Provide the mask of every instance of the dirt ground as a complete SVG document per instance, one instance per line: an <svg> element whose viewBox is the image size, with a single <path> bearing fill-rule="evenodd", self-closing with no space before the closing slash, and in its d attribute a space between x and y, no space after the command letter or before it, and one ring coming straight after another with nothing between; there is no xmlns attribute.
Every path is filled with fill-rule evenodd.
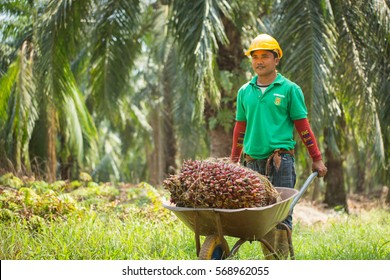
<svg viewBox="0 0 390 280"><path fill-rule="evenodd" d="M333 219L340 216L340 212L333 209L329 209L323 204L301 199L295 207L293 214L294 221L307 225L311 225L320 224L326 223L329 219ZM348 206L349 214L358 214L365 211L369 211L375 208L384 208L389 209L389 205L386 204L383 197L375 198L368 198L364 196L360 195L350 195L348 198Z"/></svg>

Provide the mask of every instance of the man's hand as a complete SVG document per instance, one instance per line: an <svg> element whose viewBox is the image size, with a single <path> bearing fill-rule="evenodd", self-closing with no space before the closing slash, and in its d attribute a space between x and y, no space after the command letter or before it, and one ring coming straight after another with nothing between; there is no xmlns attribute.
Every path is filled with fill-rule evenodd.
<svg viewBox="0 0 390 280"><path fill-rule="evenodd" d="M312 164L312 170L313 172L316 171L318 172L318 177L324 177L327 173L327 168L324 164L322 160L318 160L320 161L314 161Z"/></svg>

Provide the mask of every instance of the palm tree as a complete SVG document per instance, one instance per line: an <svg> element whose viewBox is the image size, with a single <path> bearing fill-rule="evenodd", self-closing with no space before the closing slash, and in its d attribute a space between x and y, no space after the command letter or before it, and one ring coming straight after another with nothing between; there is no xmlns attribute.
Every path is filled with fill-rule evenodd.
<svg viewBox="0 0 390 280"><path fill-rule="evenodd" d="M334 90L334 85L330 76L337 53L336 46L337 36L336 27L332 18L332 12L327 5L318 5L318 1L296 1L292 3L287 1L276 6L274 12L271 16L272 28L279 39L285 54L281 66L282 72L300 85L305 95L305 100L309 110L309 120L318 139L324 136L326 163L328 167L327 186L327 193L333 193L331 198L326 197L325 202L346 206L346 190L339 186L344 186L343 177L343 159L340 155L343 134L338 133L343 116L339 116L340 108ZM326 131L321 130L326 127ZM332 188L337 185L337 189Z"/></svg>
<svg viewBox="0 0 390 280"><path fill-rule="evenodd" d="M295 1L294 4L284 2L276 10L276 18L274 27L275 33L279 36L282 45L287 46L286 55L286 60L283 64L283 70L300 83L306 94L306 99L312 112L310 117L314 124L315 131L318 136L324 136L326 158L329 169L325 201L331 206L342 205L346 206L346 198L343 169L344 155L349 154L354 155L353 145L347 145L348 139L359 142L363 149L370 151L364 158L354 158L359 165L370 159L369 154L379 155L382 166L388 162L389 151L384 150L384 143L388 143L388 128L388 122L382 114L378 114L378 100L383 100L381 104L389 107L388 96L385 90L388 83L388 61L389 46L386 40L389 36L389 7L384 2L372 1L359 1L353 4L343 1L323 1L323 5L318 5L317 1ZM373 52L373 48L381 48L385 54L380 58ZM366 40L371 32L379 35L372 42ZM373 78L369 69L374 66L378 68Z"/></svg>
<svg viewBox="0 0 390 280"><path fill-rule="evenodd" d="M69 165L80 165L84 163L91 168L99 163L95 157L97 153L97 130L92 118L93 114L98 127L108 118L111 124L109 128L118 129L124 127L125 123L132 120L139 124L139 112L134 107L120 102L120 98L129 93L128 82L130 72L140 45L138 41L140 5L138 1L22 1L16 5L12 0L1 4L1 10L10 15L10 21L29 22L25 35L16 28L13 33L1 32L9 44L16 44L15 48L31 52L32 69L32 78L19 87L13 87L16 83L27 79L22 71L15 70L16 66L23 64L21 59L8 68L2 79L4 87L8 90L1 100L1 108L8 108L9 114L2 110L2 124L9 129L2 130L6 154L14 163L13 156L27 158L31 155L45 165L48 179L53 181L56 177L57 161L61 163L60 167L69 169ZM133 117L125 120L117 109L121 105ZM16 90L26 88L25 83L32 88L20 98L21 94ZM17 112L31 112L32 116L15 118ZM36 104L38 108L27 108L29 98L33 99L32 105ZM25 142L16 141L15 147L12 147L16 135ZM20 14L28 14L28 20L22 20ZM21 74L17 81L15 71ZM22 167L16 162L18 171ZM20 131L28 131L24 135ZM21 26L23 31L27 26ZM9 106L11 100L16 100ZM14 79L9 79L12 74Z"/></svg>

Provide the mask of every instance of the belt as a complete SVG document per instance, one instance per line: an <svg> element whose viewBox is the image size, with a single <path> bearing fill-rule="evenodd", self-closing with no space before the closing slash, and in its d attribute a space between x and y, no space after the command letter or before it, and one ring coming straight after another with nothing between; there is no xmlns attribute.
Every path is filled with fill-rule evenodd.
<svg viewBox="0 0 390 280"><path fill-rule="evenodd" d="M271 170L271 162L274 167L275 167L276 171L278 171L280 167L281 163L281 155L286 154L290 154L288 155L294 156L294 150L277 149L266 159L263 160L266 161L266 174L264 175L268 176ZM248 162L252 162L256 160L249 155L247 154L245 154L245 161Z"/></svg>

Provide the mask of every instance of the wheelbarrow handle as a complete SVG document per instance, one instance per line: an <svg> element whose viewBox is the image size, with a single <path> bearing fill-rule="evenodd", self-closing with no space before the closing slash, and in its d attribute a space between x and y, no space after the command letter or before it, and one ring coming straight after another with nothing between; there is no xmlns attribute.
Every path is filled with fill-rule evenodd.
<svg viewBox="0 0 390 280"><path fill-rule="evenodd" d="M315 171L308 177L303 185L299 191L299 192L295 197L290 207L290 214L291 214L294 207L297 203L298 201L303 195L307 189L314 179L318 176L318 172L316 171Z"/></svg>

